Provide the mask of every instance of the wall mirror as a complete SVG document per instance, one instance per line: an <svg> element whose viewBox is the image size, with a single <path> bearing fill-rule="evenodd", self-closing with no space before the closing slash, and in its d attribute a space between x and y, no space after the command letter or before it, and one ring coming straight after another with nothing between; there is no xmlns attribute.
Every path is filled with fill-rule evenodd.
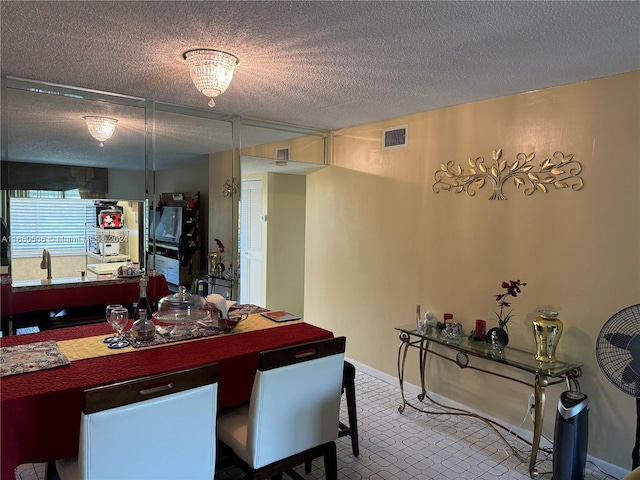
<svg viewBox="0 0 640 480"><path fill-rule="evenodd" d="M151 235L149 248L154 254L149 261L150 266L167 277L172 285L193 283L199 277L209 273L208 258L209 247L216 237L229 247L233 246L231 236L238 223L232 214L233 204L232 200L223 196L222 186L226 179L232 177L232 159L230 154L233 150L232 138L233 126L232 117L219 120L219 114L202 110L156 102L155 108L155 161L153 165L153 180L155 195L150 205L156 215L150 215L151 232L160 232L154 221L167 215L174 209L182 207L180 229L177 233L185 242L171 242L156 235ZM232 251L228 250L225 254L233 261ZM211 288L206 288L201 294L208 293Z"/></svg>
<svg viewBox="0 0 640 480"><path fill-rule="evenodd" d="M304 315L304 278L306 186L307 176L327 165L326 154L327 132L320 130L264 125L242 119L241 131L242 145L240 159L241 182L239 243L240 247L239 302L261 305L273 309L284 309L300 315ZM255 140L254 145L248 145L243 141L246 137Z"/></svg>
<svg viewBox="0 0 640 480"><path fill-rule="evenodd" d="M37 223L44 228L46 242L37 243L32 225L27 227L24 241L29 249L9 248L13 282L43 279L47 274L39 267L43 248L52 249L53 276L75 278L82 271L99 276L114 266L117 254L140 262L143 267L156 270L157 245L149 235L159 218L153 213L164 193L198 193L201 222L198 265L191 267L193 273L210 274L209 254L218 248L217 239L227 248L222 260L227 265L228 297L238 299L242 292L239 280L242 271L251 266L237 249L242 234L240 206L251 202L241 200L241 180L265 179L269 188L265 190L269 215L274 220L299 218L282 226L304 231L304 218L299 216L303 203L298 202L294 212L283 199L295 188L304 190L304 176L326 164L326 132L318 130L226 115L211 111L118 95L9 77L2 77L2 198L0 213L13 236L11 208L33 197L41 197L21 208L38 210ZM63 237L58 212L70 205L79 205L73 237L78 255L52 248L58 236ZM272 252L294 253L294 249L272 235L274 230L267 231L268 269L260 272L260 290L266 292L267 278L278 278L276 266L281 262ZM84 116L104 116L118 120L113 136L102 142L90 135ZM98 221L101 210L117 210L124 230L106 230ZM298 257L303 259L304 235L297 240ZM270 296L260 295L264 305L270 297L277 304L278 296L272 291ZM121 237L117 253L111 244L112 237ZM290 279L301 278L299 273L280 273ZM72 261L62 257L78 257Z"/></svg>
<svg viewBox="0 0 640 480"><path fill-rule="evenodd" d="M2 217L7 220L11 235L10 262L13 282L24 282L46 278L46 273L39 267L45 247L50 253L52 274L57 278L78 278L83 271L88 275L101 275L129 260L140 261L140 251L138 214L145 199L145 105L142 99L104 94L25 80L8 78L3 83L4 106L2 176ZM116 129L111 138L102 143L91 135L85 120L86 116L97 116L117 119Z"/></svg>

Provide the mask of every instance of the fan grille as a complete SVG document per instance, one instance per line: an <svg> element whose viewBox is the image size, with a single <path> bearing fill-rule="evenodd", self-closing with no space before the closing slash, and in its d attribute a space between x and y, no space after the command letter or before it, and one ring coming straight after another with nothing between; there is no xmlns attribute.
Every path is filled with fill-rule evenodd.
<svg viewBox="0 0 640 480"><path fill-rule="evenodd" d="M624 392L635 397L640 397L640 304L625 308L614 315L605 323L600 332L596 344L596 355L599 367L612 384Z"/></svg>

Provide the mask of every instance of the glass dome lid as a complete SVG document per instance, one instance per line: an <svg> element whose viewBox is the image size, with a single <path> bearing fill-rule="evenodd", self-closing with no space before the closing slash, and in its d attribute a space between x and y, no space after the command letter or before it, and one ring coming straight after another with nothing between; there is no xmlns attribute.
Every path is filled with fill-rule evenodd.
<svg viewBox="0 0 640 480"><path fill-rule="evenodd" d="M204 298L198 295L193 295L186 291L186 287L180 285L178 293L168 295L160 299L158 306L157 319L162 322L169 323L187 323L199 321L205 319L208 315L208 311L205 310L206 302Z"/></svg>

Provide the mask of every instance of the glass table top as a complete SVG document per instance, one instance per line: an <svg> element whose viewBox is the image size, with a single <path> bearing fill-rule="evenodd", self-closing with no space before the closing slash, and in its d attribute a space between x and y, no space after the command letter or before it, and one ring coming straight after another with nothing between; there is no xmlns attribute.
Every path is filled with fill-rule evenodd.
<svg viewBox="0 0 640 480"><path fill-rule="evenodd" d="M540 362L535 360L534 353L508 346L500 353L493 350L491 344L485 341L470 341L467 334L463 333L461 337L453 338L442 334L434 327L425 327L425 331L421 334L416 331L415 325L395 327L395 329L414 337L416 341L423 339L447 346L455 350L492 361L512 366L531 373L544 375L548 377L560 377L573 370L579 369L583 364L562 362L558 360L553 363Z"/></svg>

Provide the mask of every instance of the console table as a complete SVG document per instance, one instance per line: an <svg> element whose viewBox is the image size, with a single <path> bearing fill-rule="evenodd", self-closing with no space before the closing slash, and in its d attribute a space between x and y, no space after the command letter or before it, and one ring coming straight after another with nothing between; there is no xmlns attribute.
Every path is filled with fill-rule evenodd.
<svg viewBox="0 0 640 480"><path fill-rule="evenodd" d="M406 359L409 348L418 349L421 386L421 392L417 398L421 402L426 398L435 404L458 412L452 414L471 416L481 419L497 433L517 457L526 461L495 427L508 431L506 427L492 420L475 413L439 404L428 396L426 385L427 360L432 354L457 364L462 369L467 368L523 384L533 388L535 400L533 442L516 435L519 439L531 445L532 449L529 461L529 474L533 478L539 475L535 466L542 430L546 387L565 382L569 390L580 391L578 380L581 374L581 365L557 361L553 363L542 363L535 360L533 353L509 347L501 351L495 351L489 343L482 341L475 342L467 340L466 336L455 338L444 335L433 327L426 327L422 333L417 332L415 326L395 327L400 332L399 337L401 341L398 352L398 375L402 399L402 403L398 409L401 414L408 405L418 411L429 414L442 414L442 412L428 411L409 402L406 398L403 385ZM470 363L475 357L504 365L533 375L533 379L530 383L506 374L489 371ZM433 349L433 343L446 347L443 354ZM450 351L455 357L445 355Z"/></svg>

